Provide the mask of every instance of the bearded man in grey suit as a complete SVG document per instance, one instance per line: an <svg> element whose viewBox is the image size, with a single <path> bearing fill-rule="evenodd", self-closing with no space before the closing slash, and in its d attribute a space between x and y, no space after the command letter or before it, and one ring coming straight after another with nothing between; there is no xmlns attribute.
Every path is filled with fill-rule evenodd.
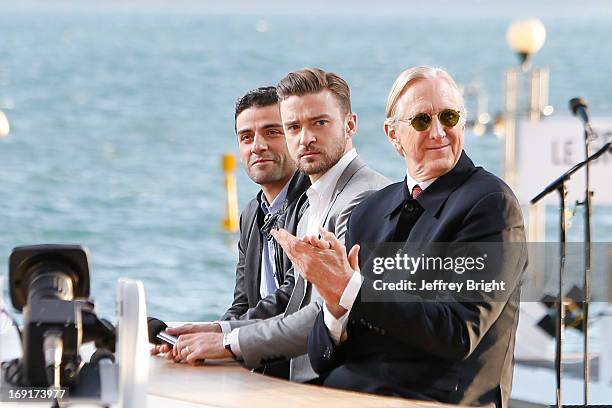
<svg viewBox="0 0 612 408"><path fill-rule="evenodd" d="M352 139L357 129L357 115L351 111L349 86L340 76L314 68L307 68L289 74L278 83L277 90L279 95L281 116L289 151L301 171L309 176L312 184L302 199L308 199L308 208L298 224L297 235L307 241L317 244L320 228L333 232L342 242L346 231L347 220L353 208L369 195L389 184L388 180L366 166L353 148ZM316 381L317 375L312 369L306 353L307 337L321 308L322 301L319 293L295 271L291 271L296 277L295 287L284 314L262 320L242 320L218 322L198 325L187 325L168 330L169 334L180 335L174 349L166 348L168 358L197 365L202 360L234 357L250 368L257 368L267 364L291 359L290 380L302 382Z"/></svg>

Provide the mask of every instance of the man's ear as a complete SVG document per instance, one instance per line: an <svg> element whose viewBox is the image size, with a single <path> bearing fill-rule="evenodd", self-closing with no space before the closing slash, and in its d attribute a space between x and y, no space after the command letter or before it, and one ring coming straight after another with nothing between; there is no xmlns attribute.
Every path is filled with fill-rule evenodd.
<svg viewBox="0 0 612 408"><path fill-rule="evenodd" d="M345 123L345 134L347 138L352 138L355 134L357 130L357 114L352 112L348 114L347 115Z"/></svg>
<svg viewBox="0 0 612 408"><path fill-rule="evenodd" d="M389 120L385 120L383 127L386 135L390 143L399 154L404 158L404 153L398 135L397 130L393 123Z"/></svg>

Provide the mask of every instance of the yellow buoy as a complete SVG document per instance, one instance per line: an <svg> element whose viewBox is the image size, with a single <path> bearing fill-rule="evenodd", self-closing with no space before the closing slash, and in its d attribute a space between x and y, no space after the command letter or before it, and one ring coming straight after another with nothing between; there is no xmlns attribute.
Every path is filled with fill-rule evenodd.
<svg viewBox="0 0 612 408"><path fill-rule="evenodd" d="M226 216L222 221L222 227L225 231L232 232L237 232L239 228L239 215L238 210L237 187L235 172L236 168L236 157L232 154L224 154L222 157L222 167L225 177L226 197L227 195L226 204Z"/></svg>

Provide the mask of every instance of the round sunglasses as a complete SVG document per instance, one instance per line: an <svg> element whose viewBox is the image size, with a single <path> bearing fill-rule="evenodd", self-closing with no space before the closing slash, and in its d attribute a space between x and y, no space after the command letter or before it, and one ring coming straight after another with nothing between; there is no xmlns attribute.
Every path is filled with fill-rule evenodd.
<svg viewBox="0 0 612 408"><path fill-rule="evenodd" d="M406 119L396 119L399 121L409 123L416 131L425 131L430 128L433 120L432 115L428 113L423 112ZM436 115L444 128L453 128L459 121L461 115L459 111L452 109L444 109Z"/></svg>

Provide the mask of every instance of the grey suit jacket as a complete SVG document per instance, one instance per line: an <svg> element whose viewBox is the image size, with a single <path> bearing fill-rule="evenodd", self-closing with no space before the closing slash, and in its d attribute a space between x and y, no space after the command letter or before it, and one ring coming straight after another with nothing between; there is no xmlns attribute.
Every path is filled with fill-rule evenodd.
<svg viewBox="0 0 612 408"><path fill-rule="evenodd" d="M293 381L303 382L311 380L319 376L312 370L307 354L307 337L321 308L321 301L311 302L312 285L304 280L297 271L291 271L296 275L295 286L285 313L265 320L238 320L229 322L232 329L240 327L239 342L244 365L250 368L257 368L270 363L291 359L290 378ZM364 161L357 156L347 167L338 179L329 208L322 221L323 228L332 232L343 242L347 227L347 220L353 208L372 193L379 190L389 184L389 180L367 167ZM306 212L298 224L297 233L299 237L304 237L308 220L308 212Z"/></svg>

